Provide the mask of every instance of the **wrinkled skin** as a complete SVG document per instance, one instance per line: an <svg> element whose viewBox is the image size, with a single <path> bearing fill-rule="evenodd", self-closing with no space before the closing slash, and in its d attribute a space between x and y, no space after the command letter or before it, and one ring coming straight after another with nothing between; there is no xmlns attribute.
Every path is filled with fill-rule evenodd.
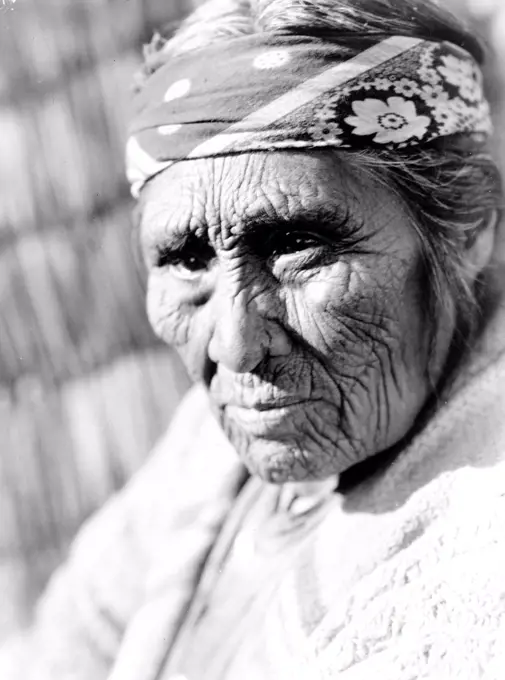
<svg viewBox="0 0 505 680"><path fill-rule="evenodd" d="M408 433L427 398L447 353L451 329L439 334L434 353L429 356L427 326L421 307L420 246L405 207L394 193L362 173L348 161L323 152L311 153L244 154L232 157L179 162L153 179L143 191L141 241L149 270L148 313L155 331L167 342L176 346L192 377L204 380L225 431L251 472L271 482L323 479L394 445Z"/></svg>

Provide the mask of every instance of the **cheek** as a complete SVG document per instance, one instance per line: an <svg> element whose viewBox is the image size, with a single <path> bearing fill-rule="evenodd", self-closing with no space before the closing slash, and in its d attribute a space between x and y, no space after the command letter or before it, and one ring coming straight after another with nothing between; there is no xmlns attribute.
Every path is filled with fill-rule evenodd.
<svg viewBox="0 0 505 680"><path fill-rule="evenodd" d="M387 381L390 376L401 376L401 381L415 386L415 382L422 379L425 358L426 334L423 327L421 310L417 300L414 263L408 263L388 256L360 261L342 261L323 272L315 279L294 294L288 309L296 330L309 346L317 352L329 371L342 382L346 375L351 379L366 372L376 382Z"/></svg>
<svg viewBox="0 0 505 680"><path fill-rule="evenodd" d="M190 317L185 311L183 298L177 285L173 285L165 274L155 272L149 276L146 301L147 315L151 325L156 334L166 343L177 347L187 343L189 335Z"/></svg>
<svg viewBox="0 0 505 680"><path fill-rule="evenodd" d="M388 257L378 259L373 263L341 262L296 293L291 302L291 319L298 324L297 331L309 347L316 371L312 380L324 394L331 397L333 387L338 386L337 394L340 400L338 430L333 437L334 442L344 431L354 443L369 454L389 447L407 431L427 395L428 385L425 378L427 358L426 336L416 292L414 265Z"/></svg>
<svg viewBox="0 0 505 680"><path fill-rule="evenodd" d="M199 379L203 373L207 346L209 341L208 325L205 320L205 305L199 306L188 301L188 295L185 287L162 273L153 273L149 278L146 303L147 313L150 323L157 336L161 338L164 342L177 349L190 375L195 379Z"/></svg>
<svg viewBox="0 0 505 680"><path fill-rule="evenodd" d="M344 369L355 360L363 360L374 337L380 333L377 322L381 317L381 297L378 293L381 285L377 280L372 271L358 262L341 261L326 269L302 288L293 293L291 303L288 307L292 321L300 326L297 330L310 346L320 353L322 358L326 357L336 370L340 367Z"/></svg>

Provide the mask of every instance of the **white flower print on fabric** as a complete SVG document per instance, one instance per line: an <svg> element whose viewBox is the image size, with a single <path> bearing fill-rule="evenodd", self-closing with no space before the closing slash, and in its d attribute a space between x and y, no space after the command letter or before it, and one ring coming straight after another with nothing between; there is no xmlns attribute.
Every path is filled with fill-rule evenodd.
<svg viewBox="0 0 505 680"><path fill-rule="evenodd" d="M469 107L463 99L457 97L450 101L450 108L454 115L456 120L456 125L458 129L462 129L476 126L480 118L480 108ZM489 115L487 117L489 121Z"/></svg>
<svg viewBox="0 0 505 680"><path fill-rule="evenodd" d="M441 76L434 66L435 50L435 45L429 47L421 54L420 59L419 77L425 84L436 85L442 82Z"/></svg>
<svg viewBox="0 0 505 680"><path fill-rule="evenodd" d="M414 81L406 78L402 78L404 79L399 80L394 83L394 88L395 92L406 97L410 98L419 93L420 89L418 84Z"/></svg>
<svg viewBox="0 0 505 680"><path fill-rule="evenodd" d="M356 115L347 117L344 121L354 127L353 134L361 136L375 134L374 141L378 143L403 142L413 138L421 139L425 134L430 122L430 117L419 115L413 102L400 97L391 97L387 99L387 103L378 99L366 99L362 101L357 101L352 104L352 109Z"/></svg>
<svg viewBox="0 0 505 680"><path fill-rule="evenodd" d="M381 91L385 91L391 88L391 82L389 79L385 78L378 78L373 81L372 80L372 85L376 90Z"/></svg>
<svg viewBox="0 0 505 680"><path fill-rule="evenodd" d="M469 112L469 108L467 104L459 97L455 97L448 102L448 107L455 115L463 117L463 116L467 116Z"/></svg>
<svg viewBox="0 0 505 680"><path fill-rule="evenodd" d="M433 107L448 101L449 97L448 93L443 89L442 85L438 84L439 85L425 85L421 88L420 93L421 98L428 106Z"/></svg>
<svg viewBox="0 0 505 680"><path fill-rule="evenodd" d="M202 52L181 61L179 71L163 67L143 91L142 105L130 128L129 144L141 151L128 156L128 176L136 196L147 179L174 162L190 157L196 147L206 157L245 150L334 147L351 149L375 145L401 149L425 143L453 133L476 134L484 141L492 129L489 108L484 96L480 68L471 55L447 42L413 41L396 35L384 41L384 49L378 44L351 59L360 68L340 68L341 54L336 48L337 65L329 67L333 53L332 44L322 45L320 55L310 41L293 44L292 37L249 37L250 53L234 52L233 40L224 52L212 51L212 60ZM231 136L222 125L227 121L247 121L247 131ZM227 85L232 77L236 80L238 59L244 76L236 97ZM179 105L183 105L188 121L180 126ZM257 75L250 79L253 90L249 91L249 77L254 71ZM260 77L263 68L267 77ZM279 97L281 106L274 106Z"/></svg>
<svg viewBox="0 0 505 680"><path fill-rule="evenodd" d="M307 132L313 140L320 141L331 141L335 144L338 145L340 141L339 138L343 133L343 131L337 123L329 121L326 122L322 121L317 124L308 128Z"/></svg>
<svg viewBox="0 0 505 680"><path fill-rule="evenodd" d="M435 68L422 67L419 72L420 79L427 84L435 86L443 82L442 78Z"/></svg>
<svg viewBox="0 0 505 680"><path fill-rule="evenodd" d="M419 57L419 61L421 66L428 67L432 67L433 65L435 53L439 48L439 44L437 43L427 44L425 49L420 53Z"/></svg>
<svg viewBox="0 0 505 680"><path fill-rule="evenodd" d="M167 102L180 98L188 94L191 88L191 81L186 78L177 81L172 84L166 91L164 97L164 101Z"/></svg>
<svg viewBox="0 0 505 680"><path fill-rule="evenodd" d="M330 100L324 103L319 109L316 113L318 119L322 124L326 124L326 123L335 119L337 110L337 103Z"/></svg>
<svg viewBox="0 0 505 680"><path fill-rule="evenodd" d="M473 67L470 62L460 59L452 55L445 55L440 58L444 65L438 67L438 71L443 75L447 82L459 88L465 85L469 79L474 79L474 74Z"/></svg>
<svg viewBox="0 0 505 680"><path fill-rule="evenodd" d="M433 106L433 117L439 127L439 134L443 135L452 134L456 132L471 129L489 134L492 130L492 125L490 115L489 106L487 102L483 102L477 106L472 106L467 103L460 97L455 97L448 100L444 100L438 103Z"/></svg>
<svg viewBox="0 0 505 680"><path fill-rule="evenodd" d="M279 68L283 66L289 62L291 58L288 50L271 50L256 57L253 62L253 67L260 70L263 70Z"/></svg>
<svg viewBox="0 0 505 680"><path fill-rule="evenodd" d="M474 72L473 77L466 80L460 87L460 92L462 97L471 102L476 102L482 99L482 85L476 72Z"/></svg>
<svg viewBox="0 0 505 680"><path fill-rule="evenodd" d="M450 134L452 128L457 117L447 108L446 104L439 107L438 106L433 109L433 115L435 120L438 124L439 128L439 135L445 135Z"/></svg>
<svg viewBox="0 0 505 680"><path fill-rule="evenodd" d="M464 114L468 109L464 102L459 98L455 98L436 104L433 108L433 116L435 120L439 125L439 132L444 135L451 134L458 129L459 122Z"/></svg>

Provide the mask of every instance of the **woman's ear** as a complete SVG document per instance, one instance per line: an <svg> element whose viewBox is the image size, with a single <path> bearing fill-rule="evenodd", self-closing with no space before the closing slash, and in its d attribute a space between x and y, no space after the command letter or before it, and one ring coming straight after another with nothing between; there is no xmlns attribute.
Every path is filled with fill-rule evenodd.
<svg viewBox="0 0 505 680"><path fill-rule="evenodd" d="M469 284L473 282L490 262L492 257L496 238L496 230L500 217L499 210L493 209L487 213L480 228L472 238L468 240L466 248L465 261L469 279Z"/></svg>

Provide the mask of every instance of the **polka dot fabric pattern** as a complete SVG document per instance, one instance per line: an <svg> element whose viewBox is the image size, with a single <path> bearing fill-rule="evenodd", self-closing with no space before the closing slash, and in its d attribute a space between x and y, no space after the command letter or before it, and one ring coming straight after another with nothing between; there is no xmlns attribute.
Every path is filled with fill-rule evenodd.
<svg viewBox="0 0 505 680"><path fill-rule="evenodd" d="M402 148L427 143L443 136L466 132L485 139L491 131L489 107L483 92L481 71L470 54L449 43L437 43L398 36L387 39L344 62L338 46L309 37L254 35L240 38L174 59L153 74L135 100L133 120L127 145L127 173L135 196L150 178L176 161L250 151L323 147L360 148Z"/></svg>

